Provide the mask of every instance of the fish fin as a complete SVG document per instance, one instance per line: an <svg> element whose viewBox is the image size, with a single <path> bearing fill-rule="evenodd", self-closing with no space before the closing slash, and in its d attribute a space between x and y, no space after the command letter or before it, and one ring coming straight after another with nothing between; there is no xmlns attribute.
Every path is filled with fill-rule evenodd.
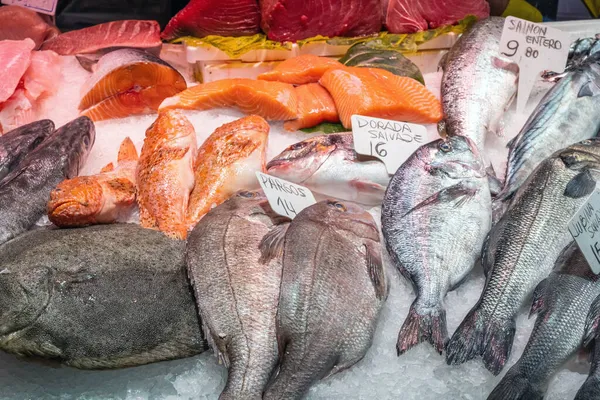
<svg viewBox="0 0 600 400"><path fill-rule="evenodd" d="M447 52L441 57L438 63L437 70L438 71L440 71L440 68L443 72L445 69L445 67L448 59L448 55L449 53Z"/></svg>
<svg viewBox="0 0 600 400"><path fill-rule="evenodd" d="M360 190L367 192L381 193L382 195L385 193L386 187L377 183L366 180L355 179L349 182L351 186L353 186Z"/></svg>
<svg viewBox="0 0 600 400"><path fill-rule="evenodd" d="M121 144L119 149L118 156L117 160L119 164L126 161L137 161L139 157L135 146L130 138L126 137Z"/></svg>
<svg viewBox="0 0 600 400"><path fill-rule="evenodd" d="M455 208L459 208L460 207L469 201L475 196L479 189L471 187L469 184L463 181L452 186L445 188L429 197L418 204L406 213L403 217L415 211L428 206L447 202L456 201Z"/></svg>
<svg viewBox="0 0 600 400"><path fill-rule="evenodd" d="M228 357L226 353L222 352L219 346L215 340L211 331L204 318L200 315L202 322L202 330L203 332L209 347L213 350L214 355L217 357L219 364L223 364L227 369L229 366L229 361Z"/></svg>
<svg viewBox="0 0 600 400"><path fill-rule="evenodd" d="M496 196L502 191L503 185L502 181L496 176L492 163L486 168L486 172L491 195Z"/></svg>
<svg viewBox="0 0 600 400"><path fill-rule="evenodd" d="M594 190L596 186L596 182L591 174L590 170L586 169L578 174L569 181L564 191L564 195L575 199L584 197L590 195Z"/></svg>
<svg viewBox="0 0 600 400"><path fill-rule="evenodd" d="M416 310L417 303L419 299L417 298L412 304L408 314L399 333L396 347L398 356L404 353L411 348L422 342L428 341L440 355L441 355L448 339L446 319L446 311L440 306L434 309L429 309L427 314L419 314Z"/></svg>
<svg viewBox="0 0 600 400"><path fill-rule="evenodd" d="M88 57L80 55L75 55L76 58L82 68L89 72L94 72L94 67L97 63L99 59L95 59Z"/></svg>
<svg viewBox="0 0 600 400"><path fill-rule="evenodd" d="M520 135L517 135L511 139L507 142L506 147L509 149L513 149L514 147L517 143L520 137Z"/></svg>
<svg viewBox="0 0 600 400"><path fill-rule="evenodd" d="M100 171L100 173L105 173L110 172L114 170L114 165L111 161L110 163L103 167Z"/></svg>
<svg viewBox="0 0 600 400"><path fill-rule="evenodd" d="M596 84L590 80L583 86L581 88L578 93L578 98L585 97L592 97L597 95L600 94L600 89L597 84Z"/></svg>
<svg viewBox="0 0 600 400"><path fill-rule="evenodd" d="M545 307L544 297L546 289L548 284L548 280L544 279L538 284L534 290L533 295L532 304L529 315L529 319L530 317L535 314L543 311Z"/></svg>
<svg viewBox="0 0 600 400"><path fill-rule="evenodd" d="M534 387L529 379L518 371L518 368L512 367L488 397L487 400L499 400L516 399L539 400L543 400L543 392L539 389Z"/></svg>
<svg viewBox="0 0 600 400"><path fill-rule="evenodd" d="M369 276L374 287L377 299L382 300L386 299L388 295L389 289L385 275L385 272L382 261L381 254L379 254L368 245L364 245L366 255L366 259Z"/></svg>
<svg viewBox="0 0 600 400"><path fill-rule="evenodd" d="M586 347L594 340L597 335L600 335L600 329L598 329L600 324L600 296L598 296L592 303L588 312L586 319L584 334L583 339L583 343ZM598 343L595 344L598 345Z"/></svg>
<svg viewBox="0 0 600 400"><path fill-rule="evenodd" d="M268 263L271 259L280 258L283 254L286 233L291 223L287 222L275 226L263 237L259 245L259 248L261 255L259 262L263 264Z"/></svg>

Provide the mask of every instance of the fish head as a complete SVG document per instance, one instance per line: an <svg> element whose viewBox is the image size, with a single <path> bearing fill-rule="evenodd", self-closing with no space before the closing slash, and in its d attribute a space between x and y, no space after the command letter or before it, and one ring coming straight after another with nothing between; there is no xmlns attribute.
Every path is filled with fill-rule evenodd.
<svg viewBox="0 0 600 400"><path fill-rule="evenodd" d="M576 170L591 166L597 169L600 164L600 138L590 138L592 139L587 139L572 145L558 152L558 155L566 167L570 169Z"/></svg>
<svg viewBox="0 0 600 400"><path fill-rule="evenodd" d="M353 145L351 134L331 134L329 135L317 136L291 145L267 164L267 173L293 182L300 183L304 182L314 175L327 161L332 155L336 151L348 153L346 158L351 159L356 158Z"/></svg>
<svg viewBox="0 0 600 400"><path fill-rule="evenodd" d="M353 233L357 236L377 241L379 241L379 231L373 216L359 205L351 202L332 199L327 199L316 204L302 211L296 218L308 218L317 223L325 224L334 229Z"/></svg>
<svg viewBox="0 0 600 400"><path fill-rule="evenodd" d="M68 123L68 129L58 129L53 135L57 133L61 135L62 146L66 154L70 154L67 166L66 176L70 178L77 176L85 162L95 142L95 126L91 119L85 116L82 116Z"/></svg>
<svg viewBox="0 0 600 400"><path fill-rule="evenodd" d="M449 136L449 137L431 142L423 146L417 150L416 156L423 164L426 171L433 175L445 176L455 179L470 177L482 177L486 175L484 164L478 149L475 143L467 137L459 136Z"/></svg>
<svg viewBox="0 0 600 400"><path fill-rule="evenodd" d="M77 177L62 182L51 192L49 201L47 205L47 209L49 220L59 226L80 226L84 223L91 224L95 222L97 216L101 213L104 203L103 188L94 177Z"/></svg>

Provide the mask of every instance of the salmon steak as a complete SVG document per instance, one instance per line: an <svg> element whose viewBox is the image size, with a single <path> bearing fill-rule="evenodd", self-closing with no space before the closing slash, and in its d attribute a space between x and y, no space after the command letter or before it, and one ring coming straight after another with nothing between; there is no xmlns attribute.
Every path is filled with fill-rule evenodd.
<svg viewBox="0 0 600 400"><path fill-rule="evenodd" d="M213 207L222 203L239 190L253 190L259 187L256 171L266 172L266 151L270 126L262 117L252 115L226 124L216 129L199 148L194 169L195 185L190 197L187 215L188 226L191 231L200 219Z"/></svg>
<svg viewBox="0 0 600 400"><path fill-rule="evenodd" d="M437 123L442 119L443 115L441 103L424 85L411 78L398 76L382 69L372 68L346 67L342 69L328 70L319 81L332 95L342 123L345 128L351 129L351 116L355 114L366 116L416 123Z"/></svg>
<svg viewBox="0 0 600 400"><path fill-rule="evenodd" d="M160 230L170 237L184 240L187 236L186 215L191 192L194 187L194 165L196 158L197 145L196 134L194 128L187 118L178 110L168 110L159 114L157 120L151 125L147 131L137 168L136 180L137 186L137 200L140 210L140 222L143 227Z"/></svg>
<svg viewBox="0 0 600 400"><path fill-rule="evenodd" d="M94 73L82 87L82 99L78 107L82 115L88 116L95 121L126 117L132 115L154 113L164 99L186 89L187 85L183 76L175 69L159 58L142 50L132 49L121 49L109 53L101 58Z"/></svg>
<svg viewBox="0 0 600 400"><path fill-rule="evenodd" d="M298 103L296 93L293 86L287 83L262 81L242 78L234 78L215 81L192 87L172 97L165 99L158 110L173 109L202 110L230 107L235 107L247 114L258 115L268 120L287 120L296 118Z"/></svg>
<svg viewBox="0 0 600 400"><path fill-rule="evenodd" d="M300 129L313 127L325 122L329 122L334 123L339 122L339 116L333 99L327 90L317 83L312 83L296 87L296 92L298 99L298 118L284 123L284 128L289 131L295 131Z"/></svg>
<svg viewBox="0 0 600 400"><path fill-rule="evenodd" d="M318 82L324 73L329 69L343 67L343 64L331 58L315 56L316 55L306 54L286 60L277 65L273 70L259 75L258 80L277 81L297 85L299 85Z"/></svg>
<svg viewBox="0 0 600 400"><path fill-rule="evenodd" d="M120 146L116 169L111 162L99 174L91 176L81 176L63 181L51 192L48 204L48 219L58 227L77 227L98 224L114 223L118 220L129 216L135 204L136 189L135 180L138 155L135 146L128 136Z"/></svg>

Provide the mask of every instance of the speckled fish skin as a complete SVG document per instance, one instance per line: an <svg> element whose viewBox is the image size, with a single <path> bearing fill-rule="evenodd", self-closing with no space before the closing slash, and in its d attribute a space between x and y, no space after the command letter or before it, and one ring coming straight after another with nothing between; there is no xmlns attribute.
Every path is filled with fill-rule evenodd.
<svg viewBox="0 0 600 400"><path fill-rule="evenodd" d="M600 139L590 139L574 145L556 153L541 164L517 192L507 211L489 233L483 248L482 263L487 275L486 284L478 302L467 315L450 340L446 348L448 364L460 364L481 355L486 368L496 375L502 370L510 355L515 332L515 316L533 289L551 270L561 250L571 242L572 238L567 228L568 222L595 189L600 163Z"/></svg>
<svg viewBox="0 0 600 400"><path fill-rule="evenodd" d="M4 134L0 138L0 181L10 173L28 153L34 149L49 135L54 131L54 123L49 120L41 120L20 127Z"/></svg>
<svg viewBox="0 0 600 400"><path fill-rule="evenodd" d="M387 282L382 264L378 229L371 215L353 203L325 200L301 211L291 223L286 234L283 261L283 272L277 319L277 335L281 360L278 373L264 395L265 400L282 399L289 400L302 398L313 383L324 377L349 368L364 357L371 344L377 321L388 291Z"/></svg>
<svg viewBox="0 0 600 400"><path fill-rule="evenodd" d="M122 368L196 355L207 349L200 327L191 290L186 275L184 255L185 242L170 239L158 232L142 228L134 224L114 224L75 229L39 229L28 233L0 247L0 259L2 263L0 278L0 349L18 355L57 359L67 365L82 369Z"/></svg>
<svg viewBox="0 0 600 400"><path fill-rule="evenodd" d="M404 276L412 282L417 292L417 296L400 331L397 346L398 355L422 342L427 341L441 354L448 337L444 299L447 292L455 288L464 280L479 258L482 245L491 226L491 197L484 163L474 143L467 138L458 136L438 140L422 146L401 166L390 182L382 205L382 230L388 250L396 266Z"/></svg>
<svg viewBox="0 0 600 400"><path fill-rule="evenodd" d="M585 333L588 311L600 292L600 284L599 277L593 273L583 255L575 243L566 248L558 259L554 271L535 289L531 314L538 313L532 334L520 359L511 368L489 396L487 400L525 400L542 399L552 376L575 354L580 347Z"/></svg>
<svg viewBox="0 0 600 400"><path fill-rule="evenodd" d="M503 199L510 198L536 167L545 159L556 151L583 140L595 137L600 129L600 121L597 117L600 113L600 55L565 75L545 96L540 102L518 135L511 144L510 148L504 188L498 198Z"/></svg>
<svg viewBox="0 0 600 400"><path fill-rule="evenodd" d="M320 135L291 145L267 164L267 172L274 176L303 185L317 192L344 200L352 201L367 205L380 205L390 178L384 164L378 160L372 158L359 156L354 149L352 133Z"/></svg>
<svg viewBox="0 0 600 400"><path fill-rule="evenodd" d="M49 136L33 151L24 158L16 169L11 172L0 184L0 244L12 239L32 227L46 213L46 205L51 191L63 180L77 176L78 172L85 162L94 143L95 137L95 128L93 123L88 117L79 117L55 131Z"/></svg>
<svg viewBox="0 0 600 400"><path fill-rule="evenodd" d="M510 60L502 57L499 52L499 44L505 19L497 16L479 21L466 33L462 36L446 55L441 88L442 102L445 118L446 131L448 135L465 136L473 140L482 152L488 131L497 131L504 112L516 94L518 77L516 64L511 64Z"/></svg>
<svg viewBox="0 0 600 400"><path fill-rule="evenodd" d="M199 312L203 320L205 333L214 351L229 369L229 375L220 399L260 399L278 358L275 325L282 269L280 255L268 260L263 260L259 246L262 240L283 218L274 214L262 192L240 192L224 203L210 211L196 226L190 234L187 249L188 272L196 295Z"/></svg>
<svg viewBox="0 0 600 400"><path fill-rule="evenodd" d="M575 400L595 400L600 398L600 346L596 344L600 343L600 295L594 301L589 311L586 326L586 335L583 341L583 346L589 346L594 342L593 350L591 356L591 367L588 377L575 396Z"/></svg>

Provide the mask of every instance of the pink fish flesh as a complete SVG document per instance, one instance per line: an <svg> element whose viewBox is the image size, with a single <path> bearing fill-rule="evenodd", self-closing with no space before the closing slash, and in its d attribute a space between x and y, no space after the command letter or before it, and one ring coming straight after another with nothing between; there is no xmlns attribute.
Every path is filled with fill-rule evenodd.
<svg viewBox="0 0 600 400"><path fill-rule="evenodd" d="M20 81L30 64L31 52L35 47L35 43L30 39L26 39L21 41L14 41L10 40L0 41L0 65L2 69L2 79L0 79L0 104L12 96Z"/></svg>

